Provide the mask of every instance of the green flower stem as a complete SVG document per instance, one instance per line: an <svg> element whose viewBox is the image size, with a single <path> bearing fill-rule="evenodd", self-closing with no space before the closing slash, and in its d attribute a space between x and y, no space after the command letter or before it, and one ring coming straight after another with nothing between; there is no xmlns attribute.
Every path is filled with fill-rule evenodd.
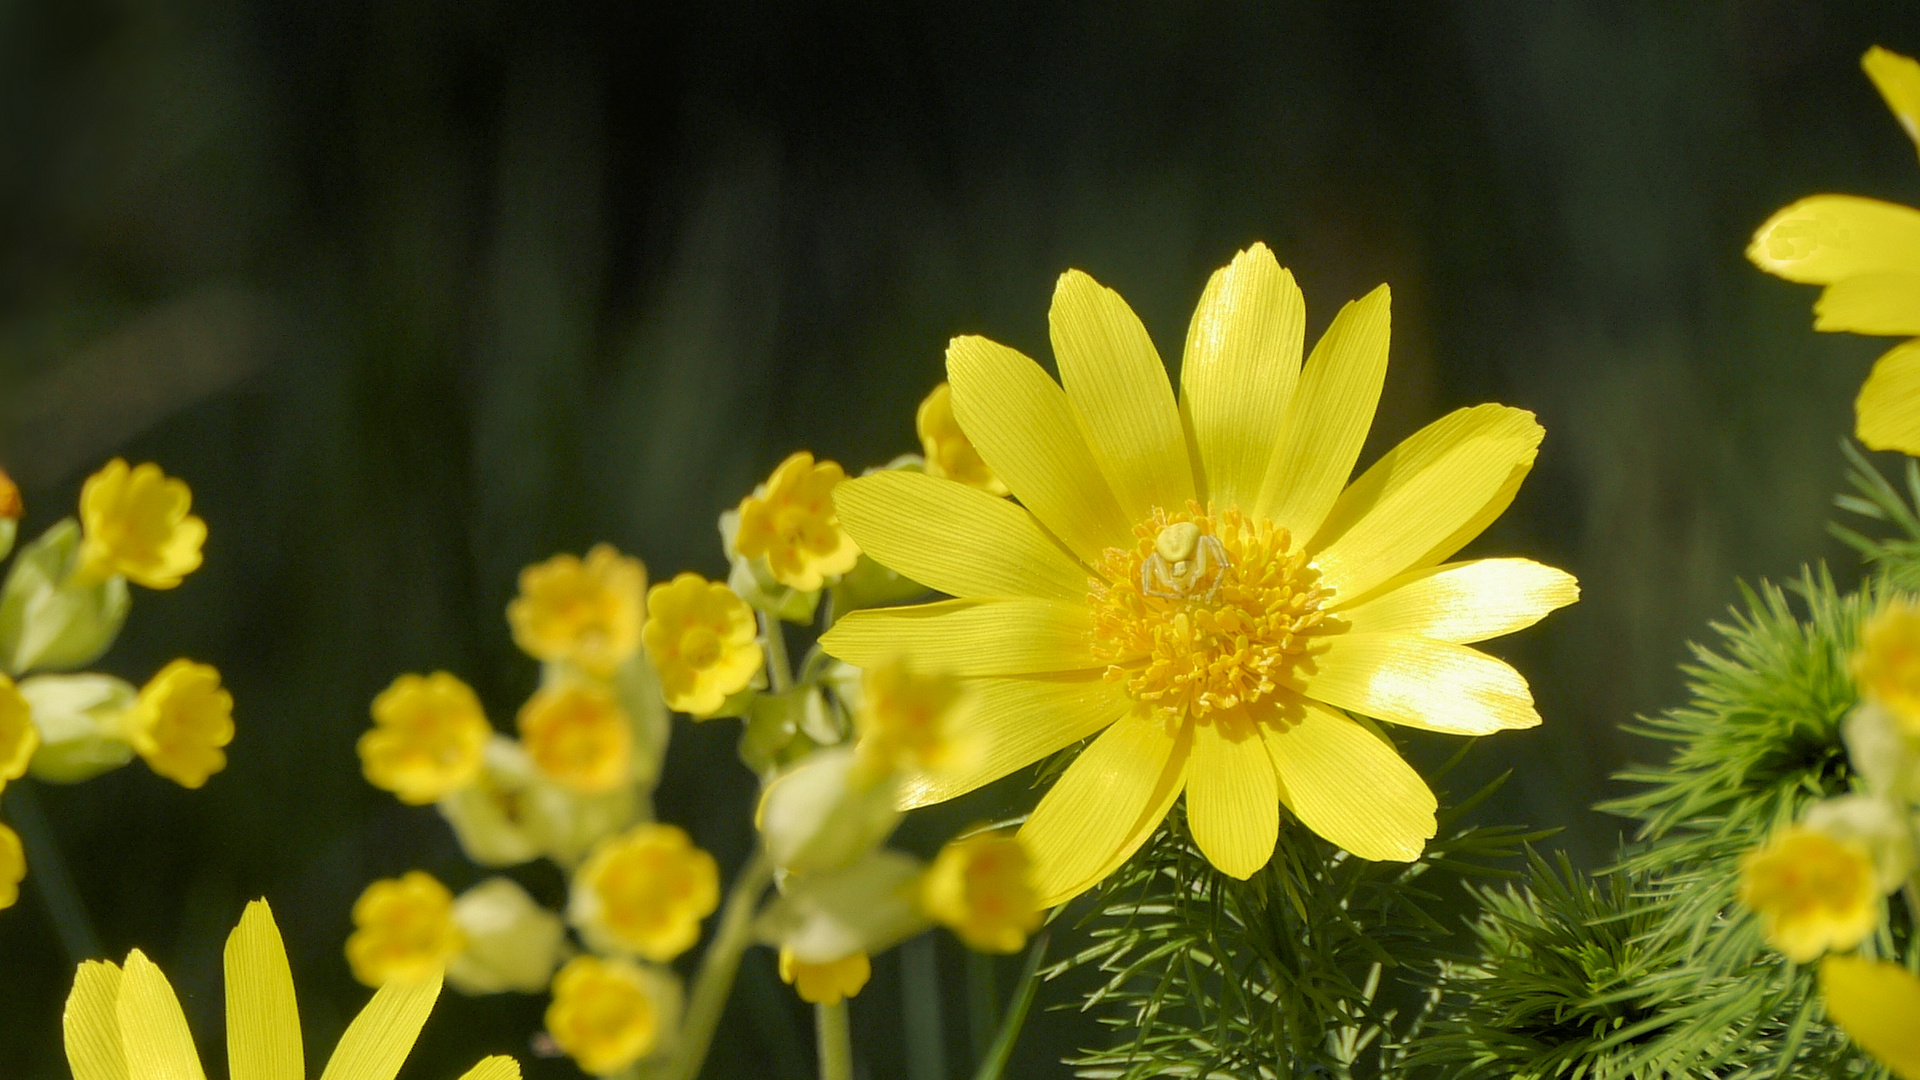
<svg viewBox="0 0 1920 1080"><path fill-rule="evenodd" d="M966 950L966 975L968 999L968 1015L973 1059L977 1062L985 1059L993 1043L998 1015L1000 1011L995 976L995 956L989 954Z"/></svg>
<svg viewBox="0 0 1920 1080"><path fill-rule="evenodd" d="M834 1003L816 1005L816 1019L820 1080L853 1080L851 1035L847 1002L842 1000Z"/></svg>
<svg viewBox="0 0 1920 1080"><path fill-rule="evenodd" d="M23 779L7 784L4 796L9 818L21 839L28 867L28 876L46 907L71 964L104 956L102 946L31 783Z"/></svg>
<svg viewBox="0 0 1920 1080"><path fill-rule="evenodd" d="M771 883L773 867L763 848L757 847L737 876L725 902L715 936L705 952L692 992L679 1043L669 1068L665 1072L666 1080L694 1080L699 1075L731 991L743 953L751 941L752 926L760 898Z"/></svg>
<svg viewBox="0 0 1920 1080"><path fill-rule="evenodd" d="M786 692L794 683L784 637L784 629L780 619L766 612L758 612L762 632L761 638L765 655L765 666L769 676L772 692L776 694Z"/></svg>
<svg viewBox="0 0 1920 1080"><path fill-rule="evenodd" d="M980 1062L973 1080L1000 1080L1036 994L1040 969L1048 946L1048 932L1044 930L1033 939L1013 997L1008 1007L995 1040L987 1055Z"/></svg>

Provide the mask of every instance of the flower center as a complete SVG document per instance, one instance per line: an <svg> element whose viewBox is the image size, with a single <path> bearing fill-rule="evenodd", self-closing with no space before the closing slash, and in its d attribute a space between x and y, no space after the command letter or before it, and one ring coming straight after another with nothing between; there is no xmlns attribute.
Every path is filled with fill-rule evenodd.
<svg viewBox="0 0 1920 1080"><path fill-rule="evenodd" d="M1170 513L1159 508L1134 528L1136 543L1129 549L1107 548L1087 597L1094 621L1093 651L1112 681L1123 682L1132 698L1197 718L1256 702L1298 682L1298 670L1307 659L1313 636L1339 629L1323 611L1332 591L1318 584L1319 573L1302 551L1292 549L1289 533L1267 521L1249 522L1237 507L1215 514L1191 503L1186 511Z"/></svg>

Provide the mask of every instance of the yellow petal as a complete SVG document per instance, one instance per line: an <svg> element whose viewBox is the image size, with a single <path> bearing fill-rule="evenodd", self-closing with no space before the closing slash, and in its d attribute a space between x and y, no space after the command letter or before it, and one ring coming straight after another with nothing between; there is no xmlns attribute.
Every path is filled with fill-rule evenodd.
<svg viewBox="0 0 1920 1080"><path fill-rule="evenodd" d="M1862 66L1911 140L1920 145L1920 64L1913 59L1875 45L1862 56Z"/></svg>
<svg viewBox="0 0 1920 1080"><path fill-rule="evenodd" d="M1463 644L1501 636L1531 625L1552 611L1577 601L1580 589L1572 574L1525 559L1503 558L1449 564L1408 572L1384 584L1370 599L1337 612L1353 632L1408 634Z"/></svg>
<svg viewBox="0 0 1920 1080"><path fill-rule="evenodd" d="M1128 858L1159 824L1183 785L1191 744L1190 725L1183 725L1178 737L1169 733L1166 722L1141 709L1125 714L1084 750L1040 801L1018 834L1034 861L1033 882L1041 909L1061 904L1098 883Z"/></svg>
<svg viewBox="0 0 1920 1080"><path fill-rule="evenodd" d="M1049 314L1050 335L1063 384L1089 445L1121 508L1130 521L1144 520L1153 508L1182 509L1194 494L1193 475L1178 409L1164 366L1142 323L1120 296L1081 271L1070 270L1059 278Z"/></svg>
<svg viewBox="0 0 1920 1080"><path fill-rule="evenodd" d="M834 500L841 523L869 556L912 580L949 595L972 598L1025 596L1074 602L1084 601L1091 575L1044 530L1030 513L1013 503L964 484L906 471L888 471L845 481L835 489Z"/></svg>
<svg viewBox="0 0 1920 1080"><path fill-rule="evenodd" d="M1131 702L1120 685L1094 675L969 679L964 683L973 701L972 714L980 718L987 734L985 751L969 770L950 773L911 773L903 782L896 801L902 810L944 801L976 789L1100 731L1127 710Z"/></svg>
<svg viewBox="0 0 1920 1080"><path fill-rule="evenodd" d="M1098 665L1090 650L1091 618L1086 605L1018 597L1017 599L953 600L916 606L855 611L838 620L819 643L831 655L865 669L904 656L919 670L964 676L1009 675L1092 669Z"/></svg>
<svg viewBox="0 0 1920 1080"><path fill-rule="evenodd" d="M954 416L980 456L1009 489L1049 530L1083 559L1094 560L1107 545L1123 543L1132 523L1122 512L1081 433L1066 394L1040 366L1025 355L984 338L965 336L953 339L946 353Z"/></svg>
<svg viewBox="0 0 1920 1080"><path fill-rule="evenodd" d="M1524 428L1515 434L1504 430L1468 435L1449 445L1426 439L1409 457L1394 462L1392 453L1380 462L1389 469L1377 479L1373 468L1338 501L1326 524L1307 546L1327 583L1339 599L1357 599L1391 577L1419 565L1420 560L1452 537L1500 492L1516 467L1531 465L1543 430L1524 412L1506 409L1503 414L1524 417Z"/></svg>
<svg viewBox="0 0 1920 1080"><path fill-rule="evenodd" d="M1314 699L1385 721L1439 732L1476 735L1539 725L1527 682L1510 665L1469 647L1407 635L1346 633L1332 637L1325 651L1315 657L1316 670L1309 676L1305 693Z"/></svg>
<svg viewBox="0 0 1920 1080"><path fill-rule="evenodd" d="M1304 300L1290 272L1280 266L1265 245L1256 243L1212 276L1195 311L1188 332L1181 372L1181 406L1199 458L1204 485L1200 497L1222 506L1250 506L1258 497L1274 446L1280 441L1287 411L1299 379L1304 335Z"/></svg>
<svg viewBox="0 0 1920 1080"><path fill-rule="evenodd" d="M1826 287L1814 306L1816 331L1902 336L1920 334L1920 273L1882 273L1850 277Z"/></svg>
<svg viewBox="0 0 1920 1080"><path fill-rule="evenodd" d="M1920 1080L1920 979L1896 964L1851 956L1829 955L1820 966L1820 980L1828 1016L1845 1031L1851 1040L1890 1068L1901 1080Z"/></svg>
<svg viewBox="0 0 1920 1080"><path fill-rule="evenodd" d="M497 1055L484 1058L471 1069L461 1076L461 1080L520 1080L521 1074L517 1061L510 1057Z"/></svg>
<svg viewBox="0 0 1920 1080"><path fill-rule="evenodd" d="M1304 368L1298 390L1290 404L1282 438L1274 447L1255 511L1299 537L1310 537L1318 530L1350 476L1371 424L1385 375L1390 338L1390 292L1384 284L1363 298L1345 305L1315 347Z"/></svg>
<svg viewBox="0 0 1920 1080"><path fill-rule="evenodd" d="M348 1026L323 1072L321 1080L393 1080L412 1048L439 995L442 979L437 975L423 981L389 983L381 988Z"/></svg>
<svg viewBox="0 0 1920 1080"><path fill-rule="evenodd" d="M66 1053L74 1080L128 1080L128 1070L123 1048L116 1002L123 973L110 962L86 961L80 964L62 1016Z"/></svg>
<svg viewBox="0 0 1920 1080"><path fill-rule="evenodd" d="M1880 356L1856 399L1856 436L1871 450L1893 450L1912 455L1920 455L1920 341L1910 341L1897 346Z"/></svg>
<svg viewBox="0 0 1920 1080"><path fill-rule="evenodd" d="M282 939L265 900L249 903L239 923L229 937L224 956L229 1064L231 1080L303 1080L305 1065L294 987Z"/></svg>
<svg viewBox="0 0 1920 1080"><path fill-rule="evenodd" d="M182 1009L163 973L137 949L130 954L120 980L117 1013L129 1080L205 1080Z"/></svg>
<svg viewBox="0 0 1920 1080"><path fill-rule="evenodd" d="M1279 789L1273 765L1256 725L1241 718L1240 724L1214 722L1195 724L1186 787L1187 818L1195 842L1215 868L1243 881L1264 866L1272 856L1278 834Z"/></svg>
<svg viewBox="0 0 1920 1080"><path fill-rule="evenodd" d="M1280 716L1262 724L1266 744L1281 781L1281 790L1290 810L1312 831L1355 855L1376 861L1412 861L1436 833L1436 799L1420 775L1389 745L1347 717L1316 702L1306 701L1299 712L1283 708Z"/></svg>
<svg viewBox="0 0 1920 1080"><path fill-rule="evenodd" d="M1855 196L1817 195L1784 207L1757 230L1746 254L1750 261L1763 270L1790 281L1826 285L1857 275L1887 273L1920 273L1920 211L1903 206Z"/></svg>

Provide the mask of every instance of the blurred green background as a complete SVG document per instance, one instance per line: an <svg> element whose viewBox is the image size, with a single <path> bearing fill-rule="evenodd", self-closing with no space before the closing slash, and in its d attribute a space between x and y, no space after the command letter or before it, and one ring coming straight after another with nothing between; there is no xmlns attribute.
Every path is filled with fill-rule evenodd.
<svg viewBox="0 0 1920 1080"><path fill-rule="evenodd" d="M503 727L535 680L501 616L521 565L604 539L643 557L655 576L724 569L713 520L794 447L861 468L913 448L912 407L939 375L946 338L979 331L1044 358L1046 301L1061 269L1082 267L1130 299L1171 359L1207 272L1262 238L1301 279L1315 336L1342 302L1385 280L1395 288L1393 364L1368 458L1447 408L1492 399L1538 411L1549 437L1520 501L1474 551L1533 555L1578 573L1586 599L1534 631L1494 645L1533 680L1547 724L1479 747L1470 772L1519 771L1487 817L1567 827L1557 842L1588 866L1605 860L1622 826L1587 809L1639 747L1615 725L1678 700L1684 644L1735 597L1736 576L1787 575L1824 556L1849 580L1853 560L1823 535L1856 389L1884 342L1811 333L1813 291L1761 276L1740 257L1748 233L1777 206L1821 190L1920 202L1915 152L1856 66L1867 44L1920 51L1920 10L1909 3L1076 3L646 5L605 2L6 0L0 7L0 456L25 490L29 536L71 511L81 479L113 453L186 477L212 530L205 568L172 594L143 593L106 669L139 683L176 654L216 663L239 702L231 767L195 794L134 768L40 796L107 954L146 948L176 981L214 1073L222 1066L218 948L246 898L269 896L288 935L312 1055L322 1053L364 998L340 956L352 900L369 880L422 866L458 889L478 879L439 818L366 786L352 750L372 696L398 672L448 668L473 683ZM64 1076L58 1017L72 967L31 884L0 918L0 1075ZM680 723L657 805L731 867L747 848L753 780L732 753L737 727ZM755 950L706 1075L803 1078L812 1072L810 1020ZM447 997L404 1076L451 1078L485 1051L527 1054L544 1001ZM933 1080L903 1049L897 953L853 1007L863 1075ZM1025 1076L1099 1035L1083 1017L1038 1015L1016 1061ZM1015 782L910 824L905 842L922 844L1028 799ZM956 947L939 940L950 1076L967 1066ZM562 879L537 867L516 876L556 902ZM531 1076L576 1076L566 1061L528 1061Z"/></svg>

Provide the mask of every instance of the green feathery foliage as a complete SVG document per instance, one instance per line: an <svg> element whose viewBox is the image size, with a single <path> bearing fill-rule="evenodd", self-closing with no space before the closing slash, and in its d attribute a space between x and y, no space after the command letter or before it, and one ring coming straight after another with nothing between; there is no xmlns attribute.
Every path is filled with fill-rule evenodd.
<svg viewBox="0 0 1920 1080"><path fill-rule="evenodd" d="M1834 503L1842 509L1866 519L1892 525L1900 535L1873 538L1840 523L1829 523L1829 532L1858 552L1888 588L1906 591L1920 590L1920 461L1908 457L1904 468L1905 494L1886 478L1855 444L1844 440L1841 447L1849 462L1848 478L1857 493L1837 495Z"/></svg>

